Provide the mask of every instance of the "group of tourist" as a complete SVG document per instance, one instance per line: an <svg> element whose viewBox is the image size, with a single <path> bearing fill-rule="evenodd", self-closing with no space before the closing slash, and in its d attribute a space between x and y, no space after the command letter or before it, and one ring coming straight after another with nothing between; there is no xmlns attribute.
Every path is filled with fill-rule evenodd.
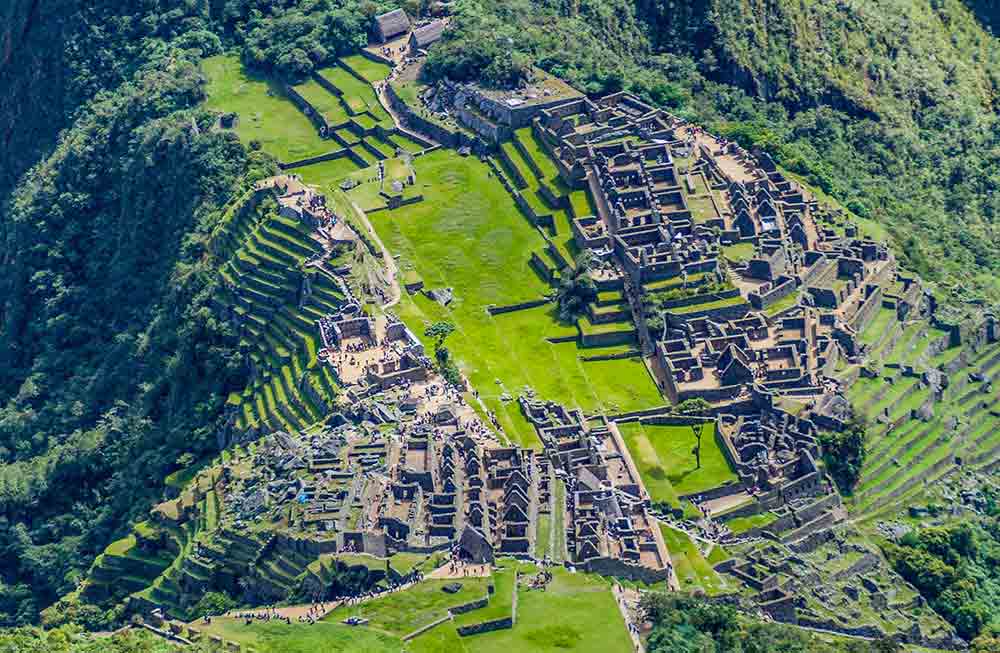
<svg viewBox="0 0 1000 653"><path fill-rule="evenodd" d="M414 570L399 580L391 580L387 588L379 590L371 589L359 592L350 593L334 597L333 601L344 606L351 606L358 605L367 601L375 599L406 589L423 580L424 576L422 572L418 570Z"/></svg>
<svg viewBox="0 0 1000 653"><path fill-rule="evenodd" d="M314 624L326 614L326 610L325 603L321 602L317 602L312 604L305 615L301 615L297 618L299 623L303 623Z"/></svg>
<svg viewBox="0 0 1000 653"><path fill-rule="evenodd" d="M291 618L278 613L275 605L264 606L263 611L257 612L246 612L238 613L237 617L243 619L246 625L252 625L255 621L266 622L271 622L284 621L286 624L291 625Z"/></svg>

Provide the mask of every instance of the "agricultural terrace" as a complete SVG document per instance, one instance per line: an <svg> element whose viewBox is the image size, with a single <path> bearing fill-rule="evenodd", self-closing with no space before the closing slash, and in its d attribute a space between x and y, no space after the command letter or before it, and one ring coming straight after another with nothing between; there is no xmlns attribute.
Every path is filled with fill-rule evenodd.
<svg viewBox="0 0 1000 653"><path fill-rule="evenodd" d="M383 212L370 216L383 242L400 257L400 268L416 270L428 288L453 287L454 299L447 308L420 294L405 296L395 311L420 335L427 325L444 319L453 322L458 330L448 338L447 346L513 440L526 445L539 445L533 429L524 421L515 402L503 403L500 395L516 396L528 385L542 398L578 406L585 410L625 411L662 405L664 401L639 358L586 362L579 357L619 352L629 346L581 348L573 340L578 328L558 322L553 304L492 316L485 310L488 305L508 305L540 299L552 289L529 265L530 254L547 246L540 232L532 227L487 165L473 158L463 158L450 151L439 150L414 159L418 189L425 201L394 212ZM570 338L569 342L551 343L548 338Z"/></svg>
<svg viewBox="0 0 1000 653"><path fill-rule="evenodd" d="M873 521L897 511L920 494L926 486L954 469L953 459L957 454L968 468L978 468L995 459L1000 450L1000 397L989 381L1000 369L1000 343L987 344L976 352L948 346L949 334L922 321L899 324L894 310L883 307L859 337L869 347L868 358L882 365L881 373L875 378L861 377L848 386L847 396L858 411L869 419L867 455L858 484L849 503L853 514L860 520ZM935 397L933 389L923 383L919 374L928 369L946 369L951 369L940 400ZM929 418L920 419L921 411Z"/></svg>
<svg viewBox="0 0 1000 653"><path fill-rule="evenodd" d="M390 67L383 63L372 60L360 54L347 56L342 58L341 63L349 68L361 77L371 83L377 81L385 79L391 71Z"/></svg>
<svg viewBox="0 0 1000 653"><path fill-rule="evenodd" d="M709 595L721 594L732 590L731 585L713 569L714 562L709 561L689 535L684 532L660 523L661 532L670 554L673 566L682 590L691 591L695 589L701 589ZM707 545L716 548L714 544Z"/></svg>
<svg viewBox="0 0 1000 653"><path fill-rule="evenodd" d="M455 593L446 592L442 589L454 581L444 580L425 580L405 591L398 592L353 606L343 606L330 613L325 619L326 623L339 622L354 615L368 620L367 628L358 630L373 630L402 637L446 615L449 608L479 599L487 595L488 578L461 578L461 589Z"/></svg>
<svg viewBox="0 0 1000 653"><path fill-rule="evenodd" d="M701 467L697 467L693 449L697 441L689 426L660 425L633 422L617 424L620 431L653 502L679 507L679 497L694 494L738 480L722 450L722 446L713 424L706 424L701 440Z"/></svg>
<svg viewBox="0 0 1000 653"><path fill-rule="evenodd" d="M236 112L240 118L235 131L244 142L259 141L262 149L282 161L294 161L326 153L336 148L331 142L322 138L313 124L286 96L280 84L247 70L235 55L219 55L203 60L202 69L208 81L206 107L222 112Z"/></svg>

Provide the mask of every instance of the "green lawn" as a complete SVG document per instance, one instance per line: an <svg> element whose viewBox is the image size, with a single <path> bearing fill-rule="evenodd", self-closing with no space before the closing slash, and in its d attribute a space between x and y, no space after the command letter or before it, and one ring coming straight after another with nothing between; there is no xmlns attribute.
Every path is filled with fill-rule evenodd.
<svg viewBox="0 0 1000 653"><path fill-rule="evenodd" d="M799 295L799 291L790 293L765 309L764 313L769 316L774 316L783 311L794 306L798 303Z"/></svg>
<svg viewBox="0 0 1000 653"><path fill-rule="evenodd" d="M242 619L219 617L213 617L211 626L196 625L206 639L208 635L216 635L247 647L253 647L259 653L312 653L316 651L327 653L399 653L403 644L398 638L372 629L348 626L338 623L322 622L310 625L300 624L294 621L291 625L280 622L256 622L247 626Z"/></svg>
<svg viewBox="0 0 1000 653"><path fill-rule="evenodd" d="M736 262L748 260L753 256L755 249L753 242L742 242L737 244L722 246L722 254L731 261Z"/></svg>
<svg viewBox="0 0 1000 653"><path fill-rule="evenodd" d="M383 188L378 181L378 173L377 164L356 171L349 175L360 184L346 192L349 198L365 211L384 207L386 203L380 192ZM404 159L391 158L384 161L385 191L391 191L391 184L393 180L405 181L411 173L411 169Z"/></svg>
<svg viewBox="0 0 1000 653"><path fill-rule="evenodd" d="M742 297L738 295L737 296L710 301L698 304L694 304L686 306L674 307L667 310L671 313L677 315L683 315L695 313L702 311L712 310L731 307L746 304L746 300Z"/></svg>
<svg viewBox="0 0 1000 653"><path fill-rule="evenodd" d="M358 79L345 69L337 65L316 71L319 75L343 92L343 99L351 110L355 113L369 111L375 118L380 120L389 116L382 107L372 86Z"/></svg>
<svg viewBox="0 0 1000 653"><path fill-rule="evenodd" d="M741 534L753 528L764 527L774 521L778 517L769 511L760 514L743 517L737 517L725 521L734 534Z"/></svg>
<svg viewBox="0 0 1000 653"><path fill-rule="evenodd" d="M223 112L235 112L240 116L236 132L244 142L259 141L265 151L286 162L303 159L337 149L335 145L321 137L313 124L285 95L280 84L246 70L235 55L219 55L202 61L202 69L208 80L206 107Z"/></svg>
<svg viewBox="0 0 1000 653"><path fill-rule="evenodd" d="M300 175L305 183L313 185L323 190L335 185L339 181L361 169L348 156L340 158L313 164L293 169L292 172Z"/></svg>
<svg viewBox="0 0 1000 653"><path fill-rule="evenodd" d="M529 266L529 253L545 245L540 233L529 224L508 194L486 165L472 157L464 158L444 149L416 158L417 188L424 196L425 202L370 216L374 226L389 249L400 256L402 267L412 267L424 280L426 288L453 287L455 299L446 309L423 295L405 296L395 311L420 335L427 324L448 319L458 327L446 344L491 410L495 411L509 436L520 443L539 445L535 433L523 419L515 402L502 403L498 397L506 391L515 397L527 384L542 398L579 406L585 410L631 410L665 403L641 361L634 359L593 362L580 361L579 354L601 354L601 349L580 350L574 343L551 344L546 337L575 335L575 327L558 322L552 305L492 317L484 310L489 304L504 305L538 299L552 290Z"/></svg>
<svg viewBox="0 0 1000 653"><path fill-rule="evenodd" d="M356 54L341 58L341 62L365 79L372 82L385 79L391 70L389 66L385 64L371 60L360 54Z"/></svg>
<svg viewBox="0 0 1000 653"><path fill-rule="evenodd" d="M293 87L317 112L325 118L330 125L336 125L346 122L349 118L346 108L339 98L330 92L313 79Z"/></svg>
<svg viewBox="0 0 1000 653"><path fill-rule="evenodd" d="M618 424L619 429L643 479L646 488L654 502L665 502L677 507L679 496L698 493L737 479L724 455L712 424L706 424L702 437L701 467L696 469L696 461L692 451L696 441L690 426L678 426L643 424L635 422Z"/></svg>
<svg viewBox="0 0 1000 653"><path fill-rule="evenodd" d="M514 628L460 638L453 627L446 623L409 642L408 649L413 653L510 653L522 651L536 653L630 653L633 648L623 621L608 584L598 577L580 573L573 574L562 568L552 568L553 580L544 592L522 588L518 592L517 622Z"/></svg>
<svg viewBox="0 0 1000 653"><path fill-rule="evenodd" d="M660 528L669 552L682 590L692 590L696 588L702 588L708 595L717 594L727 591L728 587L724 579L713 569L711 564L705 559L698 548L686 533L661 523Z"/></svg>
<svg viewBox="0 0 1000 653"><path fill-rule="evenodd" d="M370 620L367 628L358 630L376 630L401 637L445 615L448 608L478 599L486 595L488 582L487 578L464 578L458 581L462 587L457 593L447 593L441 588L453 581L441 580L427 580L403 592L394 593L356 606L347 606L339 608L326 617L325 622L338 622L350 616L359 616Z"/></svg>

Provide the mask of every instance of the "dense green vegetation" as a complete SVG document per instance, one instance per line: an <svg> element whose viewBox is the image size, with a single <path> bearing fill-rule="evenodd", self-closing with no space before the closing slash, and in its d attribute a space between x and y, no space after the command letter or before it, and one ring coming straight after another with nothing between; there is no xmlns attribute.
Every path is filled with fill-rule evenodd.
<svg viewBox="0 0 1000 653"><path fill-rule="evenodd" d="M993 516L981 523L966 521L948 526L925 528L909 533L896 544L888 543L883 546L886 556L900 574L917 588L935 610L953 625L960 636L968 640L981 637L982 650L986 650L990 640L1000 635L1000 520L994 506Z"/></svg>
<svg viewBox="0 0 1000 653"><path fill-rule="evenodd" d="M650 593L643 596L641 606L647 617L654 624L645 649L651 653L769 653L775 651L785 651L791 653L889 653L903 649L891 639L871 642L859 640L825 640L807 631L776 623L764 623L742 617L733 607L709 603L682 595Z"/></svg>
<svg viewBox="0 0 1000 653"><path fill-rule="evenodd" d="M839 432L827 431L820 434L820 442L822 446L824 461L831 475L841 492L848 495L852 494L855 486L862 472L865 459L866 424L861 420L856 418L852 423L848 424L844 430Z"/></svg>
<svg viewBox="0 0 1000 653"><path fill-rule="evenodd" d="M227 392L243 383L243 364L235 354L233 336L215 318L208 303L216 281L214 266L205 251L206 236L227 200L255 165L234 136L209 130L213 116L194 107L203 98L201 77L193 63L178 59L93 102L44 163L34 168L15 193L6 222L3 341L0 422L0 501L4 515L1 577L12 583L0 586L0 622L22 622L73 586L79 572L127 520L140 516L162 490L162 480L184 452L199 455L215 447L215 427ZM266 163L255 168L257 175L272 170Z"/></svg>
<svg viewBox="0 0 1000 653"><path fill-rule="evenodd" d="M175 653L179 648L145 631L129 631L122 634L109 637L100 637L83 634L78 627L66 626L46 631L35 628L18 628L0 632L0 652L5 653Z"/></svg>

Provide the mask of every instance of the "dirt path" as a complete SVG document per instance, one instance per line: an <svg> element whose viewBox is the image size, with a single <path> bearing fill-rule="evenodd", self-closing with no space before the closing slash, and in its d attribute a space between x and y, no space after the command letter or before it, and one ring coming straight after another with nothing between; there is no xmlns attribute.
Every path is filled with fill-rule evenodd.
<svg viewBox="0 0 1000 653"><path fill-rule="evenodd" d="M456 564L453 569L450 563L446 563L428 574L425 578L430 579L458 579L472 577L488 577L491 573L491 565L487 564Z"/></svg>

